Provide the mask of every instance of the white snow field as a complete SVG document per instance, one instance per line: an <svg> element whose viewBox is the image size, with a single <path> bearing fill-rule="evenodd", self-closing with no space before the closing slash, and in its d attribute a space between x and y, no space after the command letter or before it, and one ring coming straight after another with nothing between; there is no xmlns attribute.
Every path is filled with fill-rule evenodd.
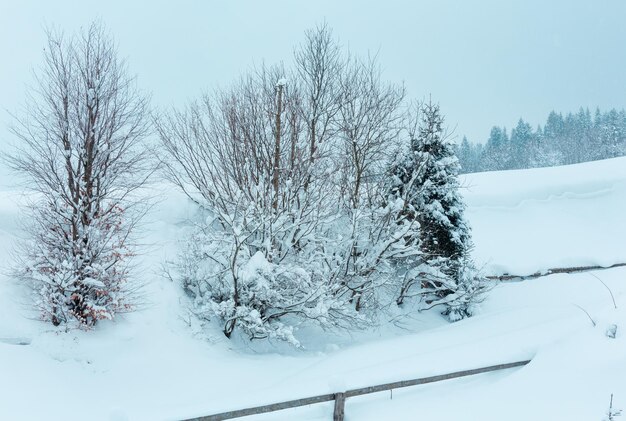
<svg viewBox="0 0 626 421"><path fill-rule="evenodd" d="M193 215L193 209L180 194L170 193L155 208L144 228L147 250L140 258L138 274L147 284L143 309L97 326L93 332L64 332L33 319L20 286L6 274L13 244L20 234L17 222L20 195L4 187L0 197L0 420L174 420L376 384L532 358L532 362L525 367L399 390L362 397L347 399L345 420L603 420L613 393L614 408L626 410L626 268L547 276L521 282L498 283L476 317L449 325L435 311L367 332L327 335L312 331L299 331L305 350L295 350L283 344L224 339L215 325L201 329L185 309L186 300L179 287L162 276L161 263L176 256L176 239L185 235L184 221ZM624 210L626 206L626 157L566 167L466 175L463 180L476 247L475 254L487 274L528 274L562 266L609 265L626 261ZM332 402L245 419L254 420L331 420ZM608 338L604 333L612 323L618 326L616 339ZM617 306L615 310L609 290L593 274L611 289Z"/></svg>
<svg viewBox="0 0 626 421"><path fill-rule="evenodd" d="M626 160L621 158L566 166L536 169L468 174L463 179L469 219L473 229L473 237L476 245L475 256L485 264L485 272L492 274L509 273L523 275L552 268L595 265L606 266L620 262L626 262L626 224L624 220L624 205L626 201Z"/></svg>

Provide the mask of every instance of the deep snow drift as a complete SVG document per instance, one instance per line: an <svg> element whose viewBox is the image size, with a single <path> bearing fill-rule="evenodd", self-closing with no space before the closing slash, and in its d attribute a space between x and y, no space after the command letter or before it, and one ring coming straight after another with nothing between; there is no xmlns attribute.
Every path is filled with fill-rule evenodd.
<svg viewBox="0 0 626 421"><path fill-rule="evenodd" d="M193 216L193 207L180 195L170 191L150 216L144 232L147 251L140 258L139 275L147 284L143 309L108 323L102 323L92 332L60 332L31 318L20 287L11 283L8 276L0 274L0 420L145 420L178 419L362 386L532 358L528 367L395 391L392 399L385 393L347 400L347 420L424 419L528 420L533 419L602 420L613 392L615 407L626 409L626 268L592 272L611 288L619 309L614 309L609 291L590 273L554 275L528 281L497 284L475 318L450 325L433 312L353 335L300 331L306 350L293 350L280 343L250 343L240 339L226 340L212 325L203 329L188 315L180 289L162 276L161 264L176 255L176 240L185 234L185 220ZM466 175L462 181L476 245L475 254L487 274L527 274L556 267L596 264L607 265L626 261L624 210L626 203L626 157L566 167ZM16 224L20 195L7 189L0 191L0 264L4 272L10 261L8 254L20 232ZM249 419L331 419L332 404L322 404ZM606 338L604 331L610 324L618 324L617 339ZM582 308L594 319L595 328Z"/></svg>

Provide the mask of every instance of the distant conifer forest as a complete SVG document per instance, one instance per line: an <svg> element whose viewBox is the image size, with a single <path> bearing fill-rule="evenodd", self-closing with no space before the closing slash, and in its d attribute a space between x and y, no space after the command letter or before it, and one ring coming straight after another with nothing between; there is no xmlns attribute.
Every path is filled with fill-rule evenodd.
<svg viewBox="0 0 626 421"><path fill-rule="evenodd" d="M457 153L463 173L542 167L565 165L610 158L626 155L626 111L613 109L603 112L598 108L593 114L588 109L580 108L578 112L565 115L553 111L548 115L545 125L534 128L521 118L509 134L505 127L493 126L486 143L471 143L465 136L457 147Z"/></svg>

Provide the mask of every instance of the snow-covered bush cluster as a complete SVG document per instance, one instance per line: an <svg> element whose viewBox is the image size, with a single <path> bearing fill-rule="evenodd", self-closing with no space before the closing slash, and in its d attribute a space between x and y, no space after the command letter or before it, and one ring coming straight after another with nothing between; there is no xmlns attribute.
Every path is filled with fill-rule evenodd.
<svg viewBox="0 0 626 421"><path fill-rule="evenodd" d="M356 327L374 322L390 305L401 305L406 298L419 299L424 309L439 305L452 321L469 316L484 293L484 283L470 261L471 234L463 216L464 206L458 193L458 163L446 135L438 106L431 103L409 108L403 87L383 82L377 62L351 57L341 49L325 25L307 33L306 42L296 50L293 68L261 66L230 87L206 96L181 111L170 111L155 121L167 157L163 162L168 177L203 209L204 219L189 240L175 268L184 288L192 296L197 315L222 321L226 337L238 328L251 338L281 338L297 344L292 329L301 322L315 322L324 327Z"/></svg>
<svg viewBox="0 0 626 421"><path fill-rule="evenodd" d="M431 103L408 106L404 87L384 82L376 59L364 60L344 52L325 25L307 33L305 42L295 51L293 67L261 65L227 89L216 91L182 109L153 118L165 154L162 163L166 176L202 209L203 219L187 242L176 267L181 284L194 301L195 312L203 318L221 320L226 337L239 329L251 338L277 338L297 344L293 328L306 320L327 328L354 328L374 323L381 314L408 299L418 300L423 309L439 306L452 321L470 316L485 290L469 256L471 241L457 182L459 167L438 106ZM128 263L133 254L132 231L142 213L140 194L153 168L144 138L149 133L147 101L135 88L104 29L96 23L74 38L51 32L36 90L27 105L25 118L16 120L14 133L24 144L9 160L33 190L28 240L21 252L15 275L33 289L36 305L45 321L89 327L133 306Z"/></svg>

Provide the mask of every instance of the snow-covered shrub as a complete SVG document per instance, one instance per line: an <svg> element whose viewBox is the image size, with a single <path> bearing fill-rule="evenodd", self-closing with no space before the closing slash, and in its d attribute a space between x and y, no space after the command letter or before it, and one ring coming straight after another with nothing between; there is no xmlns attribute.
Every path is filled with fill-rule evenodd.
<svg viewBox="0 0 626 421"><path fill-rule="evenodd" d="M89 226L81 226L76 232L76 238L72 239L71 210L62 204L57 203L48 205L38 204L33 208L37 224L32 227L37 240L24 245L20 268L15 273L33 289L35 304L43 320L51 321L54 325L65 324L87 327L92 326L99 320L112 319L116 313L128 311L132 308L131 294L128 288L128 262L132 254L126 244L127 233L122 228L125 222L123 210L117 206L109 211L96 213Z"/></svg>
<svg viewBox="0 0 626 421"><path fill-rule="evenodd" d="M334 311L344 312L344 305L334 298L328 287L320 278L320 274L310 272L311 266L300 267L291 259L292 263L284 262L277 264L269 261L263 251L259 250L252 254L252 247L243 244L236 253L227 254L215 247L226 247L233 253L237 247L233 241L234 236L222 235L212 232L205 234L200 230L187 245L186 258L188 263L181 272L181 279L185 289L193 298L197 314L208 319L216 317L224 322L223 331L229 337L235 328L239 328L252 339L265 338L283 339L297 346L298 342L293 335L293 326L282 321L289 317L312 320L326 327L333 326Z"/></svg>
<svg viewBox="0 0 626 421"><path fill-rule="evenodd" d="M295 70L287 71L283 66L259 68L230 89L206 96L183 111L170 113L156 121L162 142L170 158L165 163L168 177L207 212L207 220L198 227L198 238L194 238L179 262L182 285L194 298L197 312L222 319L227 337L238 327L252 338L277 337L293 341L290 328L300 322L312 322L327 327L354 327L371 321L381 303L380 289L395 278L389 257L401 252L399 244L404 241L402 227L394 223L381 199L382 173L386 164L386 155L397 138L401 125L403 90L392 85L383 85L375 62L353 61L340 52L328 29L323 26L307 34L307 41L295 54Z"/></svg>
<svg viewBox="0 0 626 421"><path fill-rule="evenodd" d="M444 179L436 200L456 231L431 223L438 215L427 214L436 203L424 194L431 184L442 181L429 171L435 161L439 167L454 163L452 155L438 161L415 154L424 170L412 170L407 180L411 185L390 194L387 172L392 154L402 142L408 125L403 87L382 82L380 69L375 60L361 61L341 52L325 25L307 34L307 41L295 53L295 69L261 66L228 89L215 92L181 110L168 113L155 120L167 158L163 161L167 177L204 210L206 220L199 223L176 266L183 288L193 297L195 312L202 317L222 320L224 334L229 337L238 328L251 338L279 338L295 343L293 328L300 323L317 323L325 328L340 327L352 328L373 322L387 306L414 292L414 285L434 293L418 275L426 269L445 273L448 287L437 299L456 291L453 314L470 314L475 295L470 275L456 276L469 232L465 227L454 174ZM457 248L442 256L431 246L445 237ZM432 131L421 135L424 141L440 138L440 120ZM434 283L440 292L443 282Z"/></svg>
<svg viewBox="0 0 626 421"><path fill-rule="evenodd" d="M474 266L472 261L467 257L454 265L455 272L440 269L445 263L429 266L430 271L422 273L419 277L422 281L420 293L420 297L424 310L438 306L444 307L442 313L452 322L460 320L474 315L479 304L484 300L489 287L485 279Z"/></svg>
<svg viewBox="0 0 626 421"><path fill-rule="evenodd" d="M102 319L112 319L116 313L132 308L134 287L129 284L129 261L132 256L131 243L133 229L143 213L144 203L137 198L151 171L149 155L144 140L148 131L147 100L136 88L123 63L117 58L114 43L100 24L93 24L76 36L67 39L60 33L49 32L43 66L37 74L37 89L33 90L26 103L24 119L17 119L12 131L21 142L8 160L12 167L25 181L32 194L25 224L28 237L17 254L15 277L32 288L36 307L44 319L56 325L64 324L89 328Z"/></svg>
<svg viewBox="0 0 626 421"><path fill-rule="evenodd" d="M393 201L386 204L372 207L364 206L357 210L351 209L346 218L345 231L338 230L340 233L335 244L335 253L337 257L336 276L353 298L355 308L359 311L366 310L377 312L394 301L393 295L396 293L401 273L420 259L420 252L416 244L412 240L417 234L419 226L416 222L398 216L398 201Z"/></svg>
<svg viewBox="0 0 626 421"><path fill-rule="evenodd" d="M292 325L283 320L288 319L295 323L307 320L326 328L354 326L367 321L346 303L351 297L342 293L340 284L333 279L333 270L338 267L327 250L331 244L320 236L324 234L318 215L313 218L286 212L280 217L273 217L276 211L259 208L249 202L244 206L234 206L228 211L217 215L211 212L205 221L197 226L195 234L188 240L177 266L183 287L193 298L196 313L207 318L216 317L224 322L223 331L229 337L237 327L251 338L278 338L297 344Z"/></svg>
<svg viewBox="0 0 626 421"><path fill-rule="evenodd" d="M188 239L177 265L178 274L183 287L193 299L195 313L208 319L216 317L224 322L223 331L229 337L235 328L240 328L249 338L278 338L297 344L293 331L294 324L305 322L315 323L325 328L356 328L372 323L382 308L391 302L396 283L397 270L393 262L400 257L408 258L418 251L405 241L415 225L396 224L390 209L381 207L362 212L350 220L346 216L326 214L324 218L319 215L309 221L292 217L276 218L273 223L263 224L264 214L254 207L246 206L217 216L212 214L202 223L197 226L195 234ZM318 202L318 209L329 205ZM293 239L295 233L306 234ZM282 234L270 241L271 235Z"/></svg>
<svg viewBox="0 0 626 421"><path fill-rule="evenodd" d="M463 259L460 264L455 265L456 272L441 269L447 264L443 258L439 261L423 260L423 256L418 255L418 263L407 266L402 273L402 281L399 294L396 289L396 301L400 306L407 299L418 299L420 311L429 310L433 308L441 308L441 314L447 317L452 322L460 320L474 315L479 305L483 302L490 287L487 281L474 266L471 259Z"/></svg>

